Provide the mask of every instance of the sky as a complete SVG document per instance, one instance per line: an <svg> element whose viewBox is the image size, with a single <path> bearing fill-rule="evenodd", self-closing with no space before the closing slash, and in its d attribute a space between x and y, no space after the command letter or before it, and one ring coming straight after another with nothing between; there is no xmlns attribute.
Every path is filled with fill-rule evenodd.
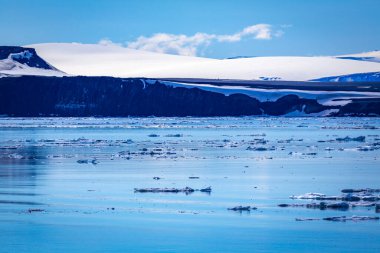
<svg viewBox="0 0 380 253"><path fill-rule="evenodd" d="M349 54L376 50L380 50L380 0L268 0L262 1L246 0L234 0L230 1L220 0L149 0L39 0L0 0L0 45L23 45L52 42L115 43L127 47L144 50L183 55L192 55L215 58L223 58L239 56L276 56L295 55L304 56Z"/></svg>

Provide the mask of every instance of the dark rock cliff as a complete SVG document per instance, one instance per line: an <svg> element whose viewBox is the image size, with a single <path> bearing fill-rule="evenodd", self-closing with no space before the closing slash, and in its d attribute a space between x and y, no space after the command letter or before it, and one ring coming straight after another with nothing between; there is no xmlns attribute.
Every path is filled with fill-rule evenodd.
<svg viewBox="0 0 380 253"><path fill-rule="evenodd" d="M106 77L49 77L24 76L0 78L0 114L12 116L109 116L113 117L122 116L232 116L255 115L282 115L297 110L302 110L307 113L313 113L333 108L321 105L313 99L301 99L294 95L285 96L274 102L261 102L254 98L241 94L235 94L228 96L195 88L174 88L157 82L153 84L147 84L141 79L129 79Z"/></svg>

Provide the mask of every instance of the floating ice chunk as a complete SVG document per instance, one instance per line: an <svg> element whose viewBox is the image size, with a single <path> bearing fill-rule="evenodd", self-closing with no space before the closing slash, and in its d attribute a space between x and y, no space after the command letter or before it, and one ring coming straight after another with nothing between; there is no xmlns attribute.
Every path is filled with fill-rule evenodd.
<svg viewBox="0 0 380 253"><path fill-rule="evenodd" d="M309 221L320 220L320 218L297 218L294 220L299 221Z"/></svg>
<svg viewBox="0 0 380 253"><path fill-rule="evenodd" d="M288 198L295 199L315 199L320 197L324 197L327 195L320 193L307 193L305 194L296 196L294 195L293 195Z"/></svg>

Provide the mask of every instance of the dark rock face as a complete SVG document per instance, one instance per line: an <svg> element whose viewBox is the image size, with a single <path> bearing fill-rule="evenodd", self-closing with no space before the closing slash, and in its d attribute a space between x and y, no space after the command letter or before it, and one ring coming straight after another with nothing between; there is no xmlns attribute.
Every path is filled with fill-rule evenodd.
<svg viewBox="0 0 380 253"><path fill-rule="evenodd" d="M234 116L257 115L282 115L297 110L309 113L319 112L328 109L337 108L330 106L324 106L311 99L301 99L294 95L287 95L273 102L261 102L254 98L241 94L235 94L228 96L195 88L170 87L158 82L154 84L148 84L142 79L131 78L93 77L51 77L23 76L15 78L9 77L0 78L0 114L12 116L105 116L113 117L134 116Z"/></svg>
<svg viewBox="0 0 380 253"><path fill-rule="evenodd" d="M277 116L286 114L292 112L296 110L303 111L308 114L311 113L317 113L322 111L326 109L326 106L321 105L317 101L310 99L302 99L295 95L287 95L280 98L275 102L262 102L262 106L267 115L273 115Z"/></svg>
<svg viewBox="0 0 380 253"><path fill-rule="evenodd" d="M370 115L368 116L375 115L380 115L380 99L354 99L353 102L346 105L342 107L337 116L342 116L346 115L357 116Z"/></svg>
<svg viewBox="0 0 380 253"><path fill-rule="evenodd" d="M15 46L0 46L0 60L8 58L10 55L13 60L18 62L22 64L25 64L31 67L41 68L46 69L52 69L56 69L50 65L44 60L38 56L34 48L27 48Z"/></svg>

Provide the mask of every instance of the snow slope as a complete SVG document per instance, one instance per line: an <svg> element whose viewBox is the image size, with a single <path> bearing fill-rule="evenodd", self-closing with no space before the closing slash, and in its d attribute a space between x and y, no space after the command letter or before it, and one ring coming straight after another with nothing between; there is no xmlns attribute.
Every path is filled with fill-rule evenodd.
<svg viewBox="0 0 380 253"><path fill-rule="evenodd" d="M30 45L30 47L35 48L38 54L57 68L74 75L95 76L132 77L144 77L148 76L150 72L155 73L163 73L169 75L177 68L181 66L188 69L195 69L198 63L217 61L212 59L162 54L136 50L114 45L87 44L71 43L49 43L45 44L40 44Z"/></svg>
<svg viewBox="0 0 380 253"><path fill-rule="evenodd" d="M195 78L218 79L268 80L281 80L304 81L331 76L349 75L355 73L380 72L380 62L356 61L349 59L341 59L334 57L262 57L231 59L213 59L163 54L130 49L115 45L86 44L72 43L47 43L45 44L36 44L27 46L34 48L40 56L57 68L69 74L76 75L99 76L130 77L169 78Z"/></svg>

